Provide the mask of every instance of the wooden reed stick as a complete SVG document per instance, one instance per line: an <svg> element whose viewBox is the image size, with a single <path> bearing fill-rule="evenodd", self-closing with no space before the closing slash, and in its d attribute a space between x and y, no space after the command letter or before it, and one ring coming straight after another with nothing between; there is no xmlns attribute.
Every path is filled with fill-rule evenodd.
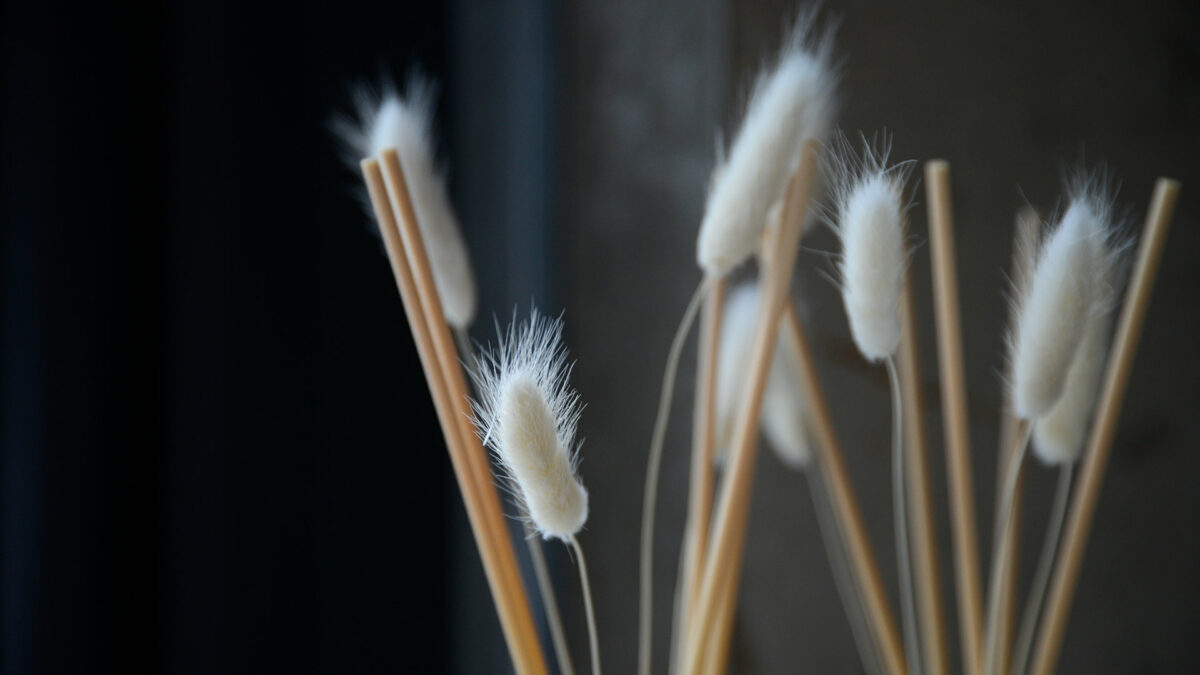
<svg viewBox="0 0 1200 675"><path fill-rule="evenodd" d="M1007 673L1010 668L1015 625L1019 571L1019 560L1023 482L1024 478L1022 470L1011 505L1011 526L1005 533L1000 549L1005 558L1002 562L1004 572L1000 579L999 604L995 640L997 652L996 673ZM1040 221L1036 211L1027 206L1019 210L1015 218L1011 273L1014 293L1017 299L1013 304L1010 326L1015 326L1017 310L1033 267ZM994 528L998 531L1004 477L1017 449L1014 445L1020 440L1019 421L1013 409L1011 391L1006 391L1003 397L1000 440L997 465L997 480Z"/></svg>
<svg viewBox="0 0 1200 675"><path fill-rule="evenodd" d="M739 579L728 579L722 587L721 600L716 618L712 625L706 642L707 646L703 659L701 672L707 675L723 675L728 672L728 661L731 650L732 637L735 624Z"/></svg>
<svg viewBox="0 0 1200 675"><path fill-rule="evenodd" d="M970 452L967 390L964 373L949 172L949 164L943 160L926 162L925 171L931 250L944 429L953 530L960 628L965 674L977 675L982 665L982 598Z"/></svg>
<svg viewBox="0 0 1200 675"><path fill-rule="evenodd" d="M845 539L846 550L854 578L861 590L868 623L886 672L894 675L907 673L905 656L894 618L847 469L836 433L831 411L820 382L809 342L797 312L789 303L784 319L789 335L788 342L794 350L809 409L809 418L815 440L816 462L832 500L832 509Z"/></svg>
<svg viewBox="0 0 1200 675"><path fill-rule="evenodd" d="M901 383L906 438L908 494L910 501L910 528L918 614L925 671L931 675L945 675L949 670L942 609L935 522L931 495L920 366L916 316L909 271L902 290L900 309L902 335L899 347L898 366Z"/></svg>
<svg viewBox="0 0 1200 675"><path fill-rule="evenodd" d="M1068 519L1067 527L1046 605L1031 671L1037 675L1050 675L1056 667L1071 605L1113 440L1162 254L1180 187L1179 181L1168 178L1158 178L1144 229L1135 268L1127 291L1090 436L1085 458Z"/></svg>
<svg viewBox="0 0 1200 675"><path fill-rule="evenodd" d="M779 226L771 228L767 235L770 239L768 266L762 271L763 300L757 319L744 398L736 420L733 446L720 498L715 515L713 532L705 559L705 568L695 609L688 615L683 673L697 673L703 646L702 634L715 621L720 604L720 585L727 576L739 574L744 552L739 543L743 540L748 519L758 438L758 422L765 385L779 332L779 321L788 293L817 164L817 145L810 141L805 145L799 167L789 182L785 198L783 216Z"/></svg>
<svg viewBox="0 0 1200 675"><path fill-rule="evenodd" d="M699 591L699 582L703 569L711 519L714 474L713 463L716 419L715 408L718 344L725 294L725 281L718 279L712 284L704 306L702 323L699 337L697 383L693 420L693 445L688 516L684 550L683 574L680 582L682 595L677 626L678 630L683 630L683 619L695 604ZM684 640L678 639L681 648Z"/></svg>
<svg viewBox="0 0 1200 675"><path fill-rule="evenodd" d="M465 381L432 279L432 275L396 151L385 150L379 162L368 159L361 164L415 339L419 342L426 377L435 393L435 400L457 478L514 665L517 673L546 674L547 670L498 499L484 452L467 414L468 402Z"/></svg>

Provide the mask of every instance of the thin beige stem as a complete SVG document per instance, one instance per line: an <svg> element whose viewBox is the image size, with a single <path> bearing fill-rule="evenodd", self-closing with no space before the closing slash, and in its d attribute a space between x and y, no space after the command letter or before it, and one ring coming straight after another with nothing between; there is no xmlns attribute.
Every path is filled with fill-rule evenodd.
<svg viewBox="0 0 1200 675"><path fill-rule="evenodd" d="M689 608L694 605L699 589L699 578L704 565L704 553L707 546L713 497L714 467L715 413L717 358L725 294L725 281L715 280L705 302L699 341L697 386L693 420L693 446L687 531L684 554L685 558L682 586L684 590L681 614L686 614Z"/></svg>
<svg viewBox="0 0 1200 675"><path fill-rule="evenodd" d="M1058 550L1069 497L1071 490L1073 472L1075 464L1072 462L1061 466L1053 504L1038 564L1022 619L1013 660L1013 666L1009 672L1013 675L1024 675L1027 669L1034 633Z"/></svg>
<svg viewBox="0 0 1200 675"><path fill-rule="evenodd" d="M576 538L572 535L567 541L573 549L577 557L588 628L591 657L591 675L601 675L599 644L595 613L590 586L589 576L583 551Z"/></svg>
<svg viewBox="0 0 1200 675"><path fill-rule="evenodd" d="M716 617L720 604L720 585L727 578L734 578L739 574L744 552L741 545L744 541L754 477L754 464L757 454L758 422L766 380L779 332L779 321L788 293L817 164L817 145L810 141L804 148L800 165L790 181L785 198L783 216L778 227L769 228L765 240L769 253L762 276L763 300L755 326L755 337L750 353L746 393L738 413L726 477L714 518L713 534L709 544L700 594L694 612L689 612L683 673L697 673L702 649L700 636Z"/></svg>
<svg viewBox="0 0 1200 675"><path fill-rule="evenodd" d="M489 516L489 496L480 490L470 454L472 450L470 442L463 437L462 428L457 422L451 391L436 355L437 349L431 328L436 323L427 317L393 207L395 203L388 190L394 189L397 196L393 199L407 201L407 191L401 181L395 189L387 186L378 161L370 159L362 161L361 167L369 195L432 397L468 517L514 666L517 672L541 675L547 672L527 601L518 575L512 548L502 521L496 530L496 519ZM493 489L491 497L495 514L499 516L499 503ZM405 210L410 223L413 223L410 202Z"/></svg>
<svg viewBox="0 0 1200 675"><path fill-rule="evenodd" d="M541 541L532 527L527 524L525 537L534 573L556 657L560 675L574 675L574 671L560 611L556 599L553 586Z"/></svg>
<svg viewBox="0 0 1200 675"><path fill-rule="evenodd" d="M1004 673L1009 670L1015 619L1022 502L1022 491L1018 488L1012 507L1013 526L1007 533L1002 549L1007 558L1004 562L1005 572L1001 578L996 638L998 653L997 672ZM1019 210L1015 218L1011 273L1015 300L1010 306L1009 326L1015 326L1028 281L1033 269L1039 234L1040 220L1036 211L1028 206ZM1013 409L1011 393L1006 391L1003 400L1000 441L997 457L997 478L995 514L1001 514L1000 501L1003 490L1003 481L1019 431L1019 421ZM999 521L993 523L993 532L1000 531Z"/></svg>
<svg viewBox="0 0 1200 675"><path fill-rule="evenodd" d="M893 358L889 357L886 362L892 402L892 453L894 529L902 616L902 626L909 672L915 674L924 672L920 650L914 593L908 524L909 518L905 491L906 479L903 446L903 405L899 378Z"/></svg>
<svg viewBox="0 0 1200 675"><path fill-rule="evenodd" d="M833 503L828 490L824 485L823 473L806 469L805 474L808 481L820 532L836 588L846 614L856 648L865 671L871 675L879 675L882 671L881 661L867 623L861 590L850 573L850 567L846 552L845 538L833 513Z"/></svg>
<svg viewBox="0 0 1200 675"><path fill-rule="evenodd" d="M830 407L821 385L807 336L797 313L791 307L784 317L785 327L790 334L789 342L794 350L809 409L813 435L816 441L814 458L828 489L837 523L843 534L851 570L861 592L871 633L886 673L894 675L907 673L906 659L895 621L846 466L834 426Z"/></svg>
<svg viewBox="0 0 1200 675"><path fill-rule="evenodd" d="M1113 440L1162 254L1180 187L1179 181L1161 177L1157 182L1143 233L1136 264L1126 296L1083 464L1075 497L1072 502L1061 556L1056 565L1031 671L1038 675L1050 675L1056 667L1071 605Z"/></svg>
<svg viewBox="0 0 1200 675"><path fill-rule="evenodd" d="M929 473L928 446L924 415L916 315L909 271L906 275L900 303L902 335L897 356L903 401L907 474L913 562L917 608L921 632L924 671L930 675L947 675L949 668L942 609L937 540Z"/></svg>
<svg viewBox="0 0 1200 675"><path fill-rule="evenodd" d="M669 349L647 463L643 499L639 570L639 619L638 672L642 675L649 675L651 668L653 624L653 562L654 530L659 478L666 432L673 398L675 378L686 337L700 307L702 299L711 282L707 279L698 286L687 307Z"/></svg>
<svg viewBox="0 0 1200 675"><path fill-rule="evenodd" d="M926 163L925 168L935 305L947 464L953 529L960 628L963 649L964 673L977 675L982 664L982 598L969 433L967 388L964 373L950 185L949 164L941 159Z"/></svg>
<svg viewBox="0 0 1200 675"><path fill-rule="evenodd" d="M1017 428L1017 444L1012 451L1006 453L1010 458L1005 470L1005 476L996 518L997 525L993 533L993 550L989 589L988 611L986 629L985 662L984 675L995 675L1001 671L1001 643L998 636L1003 594L1012 590L1004 587L1003 581L1008 575L1007 566L1017 560L1007 549L1015 545L1019 516L1015 508L1021 489L1025 459L1033 425L1022 419Z"/></svg>
<svg viewBox="0 0 1200 675"><path fill-rule="evenodd" d="M701 672L707 675L720 675L729 671L727 666L731 651L732 639L736 620L738 579L728 579L722 588L719 609L706 641L707 645Z"/></svg>

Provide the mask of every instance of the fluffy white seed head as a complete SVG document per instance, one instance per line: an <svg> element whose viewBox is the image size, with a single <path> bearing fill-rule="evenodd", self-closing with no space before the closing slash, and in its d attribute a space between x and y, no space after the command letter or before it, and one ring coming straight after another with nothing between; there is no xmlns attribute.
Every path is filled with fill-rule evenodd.
<svg viewBox="0 0 1200 675"><path fill-rule="evenodd" d="M409 79L404 96L398 96L389 84L380 97L365 89L359 91L356 97L357 121L341 120L335 122L335 129L351 150L356 170L358 159L375 156L387 148L395 148L401 163L422 237L429 256L436 287L448 322L456 328L466 328L472 321L476 308L476 289L466 245L447 194L444 178L436 162L433 127L434 85L415 73Z"/></svg>
<svg viewBox="0 0 1200 675"><path fill-rule="evenodd" d="M588 513L588 495L577 475L577 449L575 434L582 406L578 395L569 385L570 366L561 340L562 322L539 314L535 308L527 322L517 324L515 320L494 350L483 351L472 374L479 397L475 404L475 424L483 441L497 456L522 510L543 537L567 540L582 528Z"/></svg>
<svg viewBox="0 0 1200 675"><path fill-rule="evenodd" d="M777 62L759 74L751 94L741 126L726 157L720 158L714 171L697 242L697 261L707 276L722 277L757 251L769 208L784 194L788 180L798 167L804 143L809 140L824 141L828 136L836 109L835 92L837 77L832 64L832 39L829 30L816 36L813 25L813 12L801 16L784 44Z"/></svg>
<svg viewBox="0 0 1200 675"><path fill-rule="evenodd" d="M1047 414L1063 394L1068 374L1089 323L1103 304L1111 301L1111 283L1105 279L1107 267L1112 264L1108 243L1113 235L1112 202L1107 189L1100 180L1080 180L1070 188L1071 196L1059 222L1043 242L1021 304L1012 353L1013 401L1015 411L1022 419L1035 420Z"/></svg>
<svg viewBox="0 0 1200 675"><path fill-rule="evenodd" d="M864 357L873 362L879 362L894 354L900 340L900 320L899 305L907 261L905 216L907 209L905 186L914 163L907 162L889 167L887 163L891 144L890 137L884 134L878 143L873 144L863 137L863 153L859 157L845 137L839 135L830 153L835 207L830 220L842 243L842 255L839 267L843 301L855 343Z"/></svg>
<svg viewBox="0 0 1200 675"><path fill-rule="evenodd" d="M756 284L745 284L729 290L723 313L717 366L715 460L723 462L733 442L734 427L746 385L747 361L750 355L761 298L761 291ZM798 470L806 467L812 457L805 425L807 407L798 374L798 365L790 352L780 344L776 349L768 375L760 417L761 428L770 446L785 465ZM780 342L786 338L781 328Z"/></svg>
<svg viewBox="0 0 1200 675"><path fill-rule="evenodd" d="M1097 283L1083 334L1067 374L1062 394L1046 415L1039 418L1034 424L1032 441L1035 455L1048 465L1059 465L1072 463L1078 460L1084 448L1106 365L1118 288L1125 271L1126 246L1109 240L1109 245L1101 257L1094 277Z"/></svg>
<svg viewBox="0 0 1200 675"><path fill-rule="evenodd" d="M1036 455L1049 466L1076 462L1083 450L1105 367L1111 326L1111 312L1106 312L1089 320L1076 354L1067 375L1062 395L1045 416L1038 418L1033 429L1033 448Z"/></svg>

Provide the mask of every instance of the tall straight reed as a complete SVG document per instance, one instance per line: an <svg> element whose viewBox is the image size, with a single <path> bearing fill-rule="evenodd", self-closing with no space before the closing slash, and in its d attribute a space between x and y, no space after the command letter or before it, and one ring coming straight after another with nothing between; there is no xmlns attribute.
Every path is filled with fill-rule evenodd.
<svg viewBox="0 0 1200 675"><path fill-rule="evenodd" d="M1067 620L1116 429L1159 265L1180 189L1179 181L1159 177L1155 187L1134 269L1121 313L1075 496L1072 502L1060 557L1055 567L1042 625L1039 631L1031 671L1036 675L1049 675L1055 670L1065 632Z"/></svg>
<svg viewBox="0 0 1200 675"><path fill-rule="evenodd" d="M965 674L977 675L982 667L982 594L969 434L967 388L964 373L949 165L945 160L934 160L925 164L925 179L928 208L938 347L948 479L950 491L962 655Z"/></svg>
<svg viewBox="0 0 1200 675"><path fill-rule="evenodd" d="M388 194L389 190L396 192L396 201L407 201L401 172L392 175L401 180L393 187L387 187L377 159L366 159L361 165L366 186L392 268L448 449L451 461L489 584L514 667L521 674L542 675L547 671L528 604L516 567L515 557L500 514L498 498L493 487L490 495L481 490L477 472L473 469L471 453L475 452L486 463L481 446L472 447L473 432L465 439L455 419L456 411L445 375L437 358L433 327L424 310L413 271L397 221L395 210L404 214L401 219L413 217L411 207L396 206Z"/></svg>

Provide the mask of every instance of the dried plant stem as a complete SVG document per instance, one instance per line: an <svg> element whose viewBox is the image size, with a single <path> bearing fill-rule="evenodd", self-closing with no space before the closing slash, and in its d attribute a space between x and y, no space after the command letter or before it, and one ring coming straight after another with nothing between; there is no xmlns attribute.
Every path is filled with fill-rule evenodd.
<svg viewBox="0 0 1200 675"><path fill-rule="evenodd" d="M647 463L644 493L639 570L639 622L638 671L640 675L650 675L652 649L653 563L654 528L658 486L664 444L677 371L686 337L699 309L706 292L712 282L706 278L697 288L689 302L669 349Z"/></svg>
<svg viewBox="0 0 1200 675"><path fill-rule="evenodd" d="M1013 659L1013 666L1010 672L1016 675L1024 675L1027 668L1035 630L1057 554L1070 493L1075 464L1071 462L1063 465L1059 471L1059 479L1041 553L1029 594L1028 602L1023 614Z"/></svg>
<svg viewBox="0 0 1200 675"><path fill-rule="evenodd" d="M473 432L464 436L463 427L454 417L459 414L437 353L439 339L434 335L440 325L441 340L449 341L449 332L444 320L436 321L427 314L419 283L432 288L427 258L423 278L420 282L407 253L394 208L400 212L408 227L416 228L396 154L392 150L390 157L395 166L389 181L385 181L379 162L374 159L364 160L361 166L368 191L381 232L447 446L451 461L497 610L515 670L519 673L541 675L547 672L530 611L516 566L515 558L492 483L488 480L489 493L480 489L478 465L480 460L486 470L486 457ZM433 305L437 308L434 317L442 316L434 289ZM423 260L423 248L417 238L414 242Z"/></svg>
<svg viewBox="0 0 1200 675"><path fill-rule="evenodd" d="M903 402L909 504L911 548L924 671L929 675L946 675L949 671L941 597L937 542L930 482L927 450L928 446L924 418L918 338L916 331L916 316L909 272L901 292L901 339L898 350L898 366Z"/></svg>
<svg viewBox="0 0 1200 675"><path fill-rule="evenodd" d="M949 485L954 541L960 627L963 649L964 672L968 675L977 675L982 663L982 596L970 453L967 388L964 374L949 172L949 164L941 159L926 163L925 168L938 346Z"/></svg>
<svg viewBox="0 0 1200 675"><path fill-rule="evenodd" d="M992 561L989 588L988 612L986 628L985 675L995 675L999 672L1001 644L998 636L1003 593L1007 590L1002 582L1008 573L1007 567L1017 559L1007 550L1016 544L1017 515L1015 506L1022 482L1024 463L1032 431L1032 423L1022 419L1018 425L1016 436L1019 440L1012 450L1005 454L1010 458L1005 468L1003 485L996 517L996 526L993 534Z"/></svg>
<svg viewBox="0 0 1200 675"><path fill-rule="evenodd" d="M817 147L813 141L805 144L799 167L789 182L779 226L769 228L764 239L766 255L762 275L763 299L755 329L755 338L751 348L745 397L738 412L726 476L714 518L713 534L709 544L699 597L694 610L688 615L683 673L697 673L703 645L702 635L718 613L720 602L720 584L739 575L744 552L743 547L753 482L754 464L757 453L758 423L768 371L774 354L780 317L786 301L817 163Z"/></svg>
<svg viewBox="0 0 1200 675"><path fill-rule="evenodd" d="M736 616L739 579L728 579L721 590L721 600L716 618L710 627L706 641L707 647L701 671L707 675L722 675L728 672L727 664L731 650L732 637Z"/></svg>
<svg viewBox="0 0 1200 675"><path fill-rule="evenodd" d="M699 588L699 576L704 566L704 552L707 547L713 495L716 380L716 366L725 293L725 280L715 280L705 302L699 341L698 373L693 426L693 448L683 585L684 591L683 613L694 604Z"/></svg>
<svg viewBox="0 0 1200 675"><path fill-rule="evenodd" d="M846 614L856 648L865 671L871 675L878 675L883 672L878 651L870 635L870 630L867 624L861 591L851 575L844 536L833 513L833 504L828 490L824 484L823 473L812 471L806 471L818 524L836 588Z"/></svg>
<svg viewBox="0 0 1200 675"><path fill-rule="evenodd" d="M682 640L683 619L696 602L708 539L713 498L716 379L720 332L725 295L725 281L717 278L712 284L703 309L698 345L697 383L693 419L693 441L691 471L689 486L689 504L681 564L681 574L677 584L676 613L673 622L673 663L678 664L682 658Z"/></svg>
<svg viewBox="0 0 1200 675"><path fill-rule="evenodd" d="M894 525L902 617L902 625L909 672L915 674L924 672L920 651L913 585L905 486L906 478L903 445L903 405L899 379L893 357L885 359L891 392L892 404L892 456Z"/></svg>
<svg viewBox="0 0 1200 675"><path fill-rule="evenodd" d="M1032 672L1038 675L1049 675L1055 669L1087 541L1133 362L1180 187L1179 181L1167 178L1158 178L1139 249L1137 261L1125 299L1082 467L1082 471L1070 511L1061 556L1057 562L1034 655Z"/></svg>
<svg viewBox="0 0 1200 675"><path fill-rule="evenodd" d="M536 531L527 524L525 537L535 577L542 603L560 675L575 675L561 617L541 540L537 537Z"/></svg>
<svg viewBox="0 0 1200 675"><path fill-rule="evenodd" d="M812 431L816 440L814 457L828 491L835 516L844 538L851 571L862 594L868 624L886 673L893 675L907 672L904 653L882 581L844 461L828 404L821 386L809 343L797 313L790 306L785 318L785 326L791 335L789 342L794 350L805 390L805 399L809 403Z"/></svg>
<svg viewBox="0 0 1200 675"><path fill-rule="evenodd" d="M1005 571L1000 580L1000 602L996 633L999 659L997 665L998 672L1005 673L1009 670L1014 628L1021 526L1022 492L1018 487L1012 506L1013 527L1007 532L1002 550L1007 557ZM1025 206L1015 216L1011 275L1016 302L1012 303L1011 325L1016 326L1020 300L1026 291L1025 285L1033 270L1040 222L1037 212L1031 207ZM997 455L996 515L1001 512L1000 502L1006 470L1018 433L1019 421L1014 411L1010 392L1004 398L1001 421L1000 443ZM999 522L992 524L998 532Z"/></svg>
<svg viewBox="0 0 1200 675"><path fill-rule="evenodd" d="M585 557L582 549L575 537L571 536L568 542L576 554L588 627L591 658L591 675L601 675L600 658L596 620Z"/></svg>

